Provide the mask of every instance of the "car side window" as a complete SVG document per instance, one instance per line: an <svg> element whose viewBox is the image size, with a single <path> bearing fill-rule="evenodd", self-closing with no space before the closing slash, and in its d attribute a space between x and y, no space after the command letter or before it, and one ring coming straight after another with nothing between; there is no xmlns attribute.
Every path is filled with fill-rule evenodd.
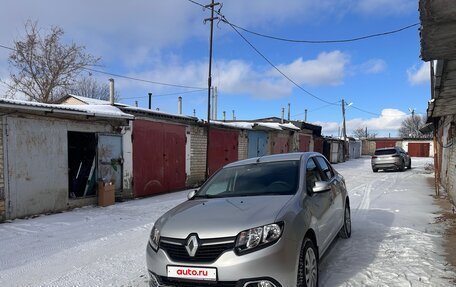
<svg viewBox="0 0 456 287"><path fill-rule="evenodd" d="M323 157L317 156L319 157L316 157L318 163L324 176L324 180L326 180L326 181L330 179L335 176L334 172Z"/></svg>
<svg viewBox="0 0 456 287"><path fill-rule="evenodd" d="M320 181L321 181L321 175L319 170L313 158L310 158L307 163L306 168L306 186L308 194L313 192L313 187L315 186L315 182Z"/></svg>

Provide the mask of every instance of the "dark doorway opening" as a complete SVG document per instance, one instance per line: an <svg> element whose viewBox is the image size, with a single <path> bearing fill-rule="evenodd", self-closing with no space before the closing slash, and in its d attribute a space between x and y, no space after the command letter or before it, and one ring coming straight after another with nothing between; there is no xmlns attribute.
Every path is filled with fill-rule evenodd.
<svg viewBox="0 0 456 287"><path fill-rule="evenodd" d="M79 198L89 196L96 196L96 157L97 139L95 133L77 132L68 132L68 158L69 180L69 198Z"/></svg>

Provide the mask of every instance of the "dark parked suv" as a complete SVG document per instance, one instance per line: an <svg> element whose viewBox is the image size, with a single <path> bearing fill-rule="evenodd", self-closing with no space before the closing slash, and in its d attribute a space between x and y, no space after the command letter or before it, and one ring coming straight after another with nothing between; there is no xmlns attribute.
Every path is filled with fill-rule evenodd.
<svg viewBox="0 0 456 287"><path fill-rule="evenodd" d="M373 172L377 172L380 169L386 170L389 169L404 171L405 167L411 170L411 159L407 152L406 152L400 147L390 147L388 148L381 148L377 149L372 157L371 162Z"/></svg>

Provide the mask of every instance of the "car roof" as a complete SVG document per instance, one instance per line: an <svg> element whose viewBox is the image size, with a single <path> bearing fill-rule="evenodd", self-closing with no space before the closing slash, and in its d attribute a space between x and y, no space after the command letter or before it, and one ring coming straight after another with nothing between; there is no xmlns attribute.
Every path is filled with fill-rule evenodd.
<svg viewBox="0 0 456 287"><path fill-rule="evenodd" d="M399 147L384 147L382 148L378 148L375 150L383 150L392 149L396 149Z"/></svg>
<svg viewBox="0 0 456 287"><path fill-rule="evenodd" d="M319 153L315 152L295 152L293 153L289 153L269 155L264 156L260 157L251 158L234 162L226 165L224 168L229 167L238 166L257 163L268 162L288 161L295 160L305 160L313 156L318 155L323 156Z"/></svg>

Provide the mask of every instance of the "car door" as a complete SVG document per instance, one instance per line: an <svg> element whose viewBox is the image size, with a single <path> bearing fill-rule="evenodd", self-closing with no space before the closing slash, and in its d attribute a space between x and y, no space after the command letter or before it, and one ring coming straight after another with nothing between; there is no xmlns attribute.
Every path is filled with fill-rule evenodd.
<svg viewBox="0 0 456 287"><path fill-rule="evenodd" d="M305 176L306 184L306 191L309 196L306 197L305 208L309 210L314 220L314 227L317 234L318 245L320 246L321 250L325 250L331 241L331 221L332 213L331 215L332 200L332 192L330 191L316 193L312 190L316 182L321 181L323 176L314 158L313 157L308 159L306 166L306 172Z"/></svg>
<svg viewBox="0 0 456 287"><path fill-rule="evenodd" d="M317 156L316 159L317 164L323 177L322 179L330 184L331 188L330 192L332 197L330 212L330 237L334 237L338 232L343 224L344 212L344 200L342 197L342 183L340 178L333 169L326 159L321 156Z"/></svg>

